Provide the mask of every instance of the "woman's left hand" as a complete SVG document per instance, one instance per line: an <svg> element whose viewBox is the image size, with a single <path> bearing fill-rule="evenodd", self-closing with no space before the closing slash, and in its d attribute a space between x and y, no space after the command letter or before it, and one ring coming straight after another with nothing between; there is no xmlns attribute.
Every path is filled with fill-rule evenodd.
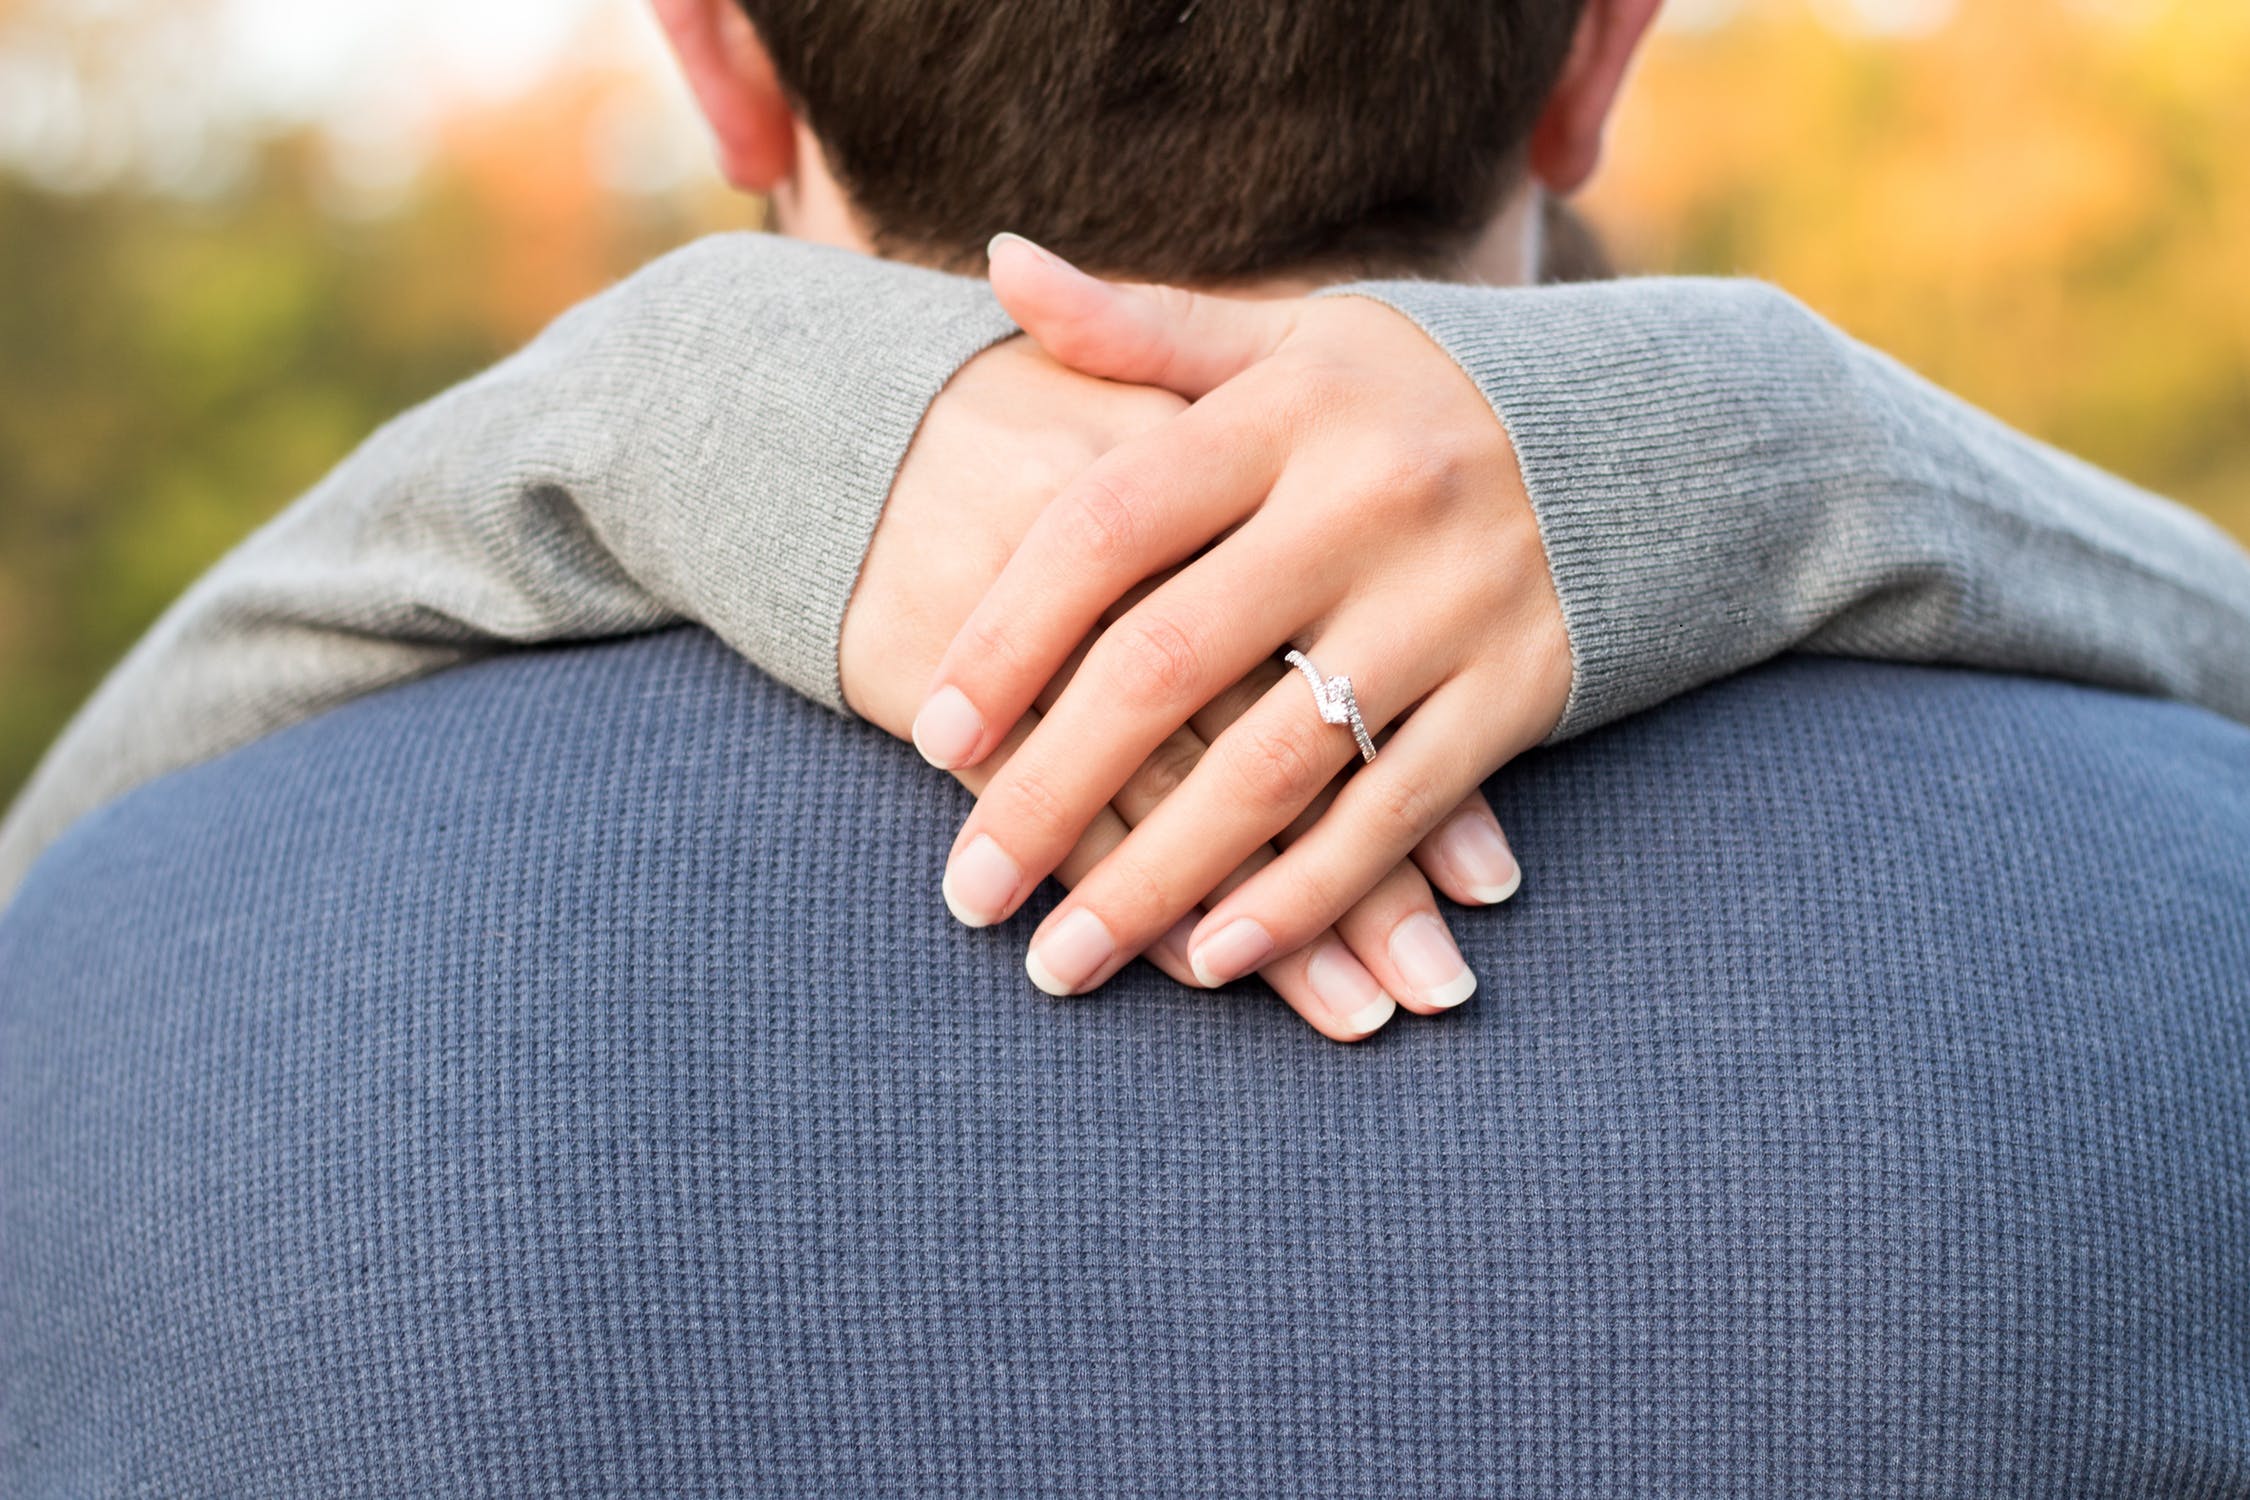
<svg viewBox="0 0 2250 1500"><path fill-rule="evenodd" d="M952 853L987 836L1037 884L1155 748L1220 693L1295 646L1326 674L1345 675L1381 754L1363 767L1349 728L1323 721L1309 683L1293 672L1274 683L1220 736L1188 776L1044 921L1031 950L1079 911L1097 918L1117 956L1094 969L1090 989L1197 906L1259 845L1281 838L1286 852L1210 908L1187 941L1196 976L1223 984L1311 941L1411 853L1426 867L1491 860L1489 813L1458 807L1501 764L1544 739L1563 714L1573 677L1567 632L1512 444L1485 397L1444 352L1403 315L1363 297L1261 302L1098 282L1021 239L994 245L992 283L1015 320L1059 361L1093 375L1168 388L1194 401L1186 411L1095 464L1044 511L943 657L930 691L957 732L966 708L982 728L955 768L989 756L1108 612L1147 581L1173 571L1104 629L1046 715L986 786ZM1445 885L1504 899L1473 877Z"/></svg>

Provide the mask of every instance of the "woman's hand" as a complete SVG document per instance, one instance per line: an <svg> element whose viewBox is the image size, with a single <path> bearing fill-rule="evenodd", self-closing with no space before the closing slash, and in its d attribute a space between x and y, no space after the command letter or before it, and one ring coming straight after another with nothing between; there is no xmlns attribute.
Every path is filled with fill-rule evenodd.
<svg viewBox="0 0 2250 1500"><path fill-rule="evenodd" d="M900 471L843 623L839 665L846 699L860 715L904 738L944 646L999 573L1007 557L1058 490L1120 441L1156 430L1185 408L1178 395L1072 373L1021 338L999 346L966 365L934 403ZM1414 1010L1436 1008L1395 973L1393 934L1405 926L1426 951L1454 952L1430 887L1411 864L1400 863L1312 943L1260 966L1261 977L1314 1027L1339 1042L1362 1039L1390 1019L1398 992ZM1092 816L1052 871L1066 887L1093 870L1194 769L1208 741L1255 701L1280 670L1263 663L1251 682L1228 689L1165 739ZM978 791L1038 722L1038 703L1055 701L1069 675L1067 663L1014 725L1014 738L955 774ZM1185 949L1189 921L1147 949L1149 960L1182 983L1196 983ZM1276 857L1263 843L1213 889L1224 895ZM1060 989L1053 975L1034 968L1032 977L1045 988Z"/></svg>
<svg viewBox="0 0 2250 1500"><path fill-rule="evenodd" d="M1096 376L1169 389L1195 401L1182 415L1106 454L1046 507L946 652L916 720L916 742L940 765L965 768L1010 745L951 852L948 894L974 884L983 920L1005 917L1063 859L1106 804L1167 739L1244 679L1266 682L1170 794L1089 872L1033 936L1030 962L1074 992L1094 987L1212 897L1185 943L1197 978L1222 984L1305 946L1412 855L1456 899L1491 903L1513 894L1517 866L1476 792L1482 780L1559 723L1572 682L1568 635L1512 446L1487 401L1444 352L1401 315L1366 298L1260 302L1099 283L1020 239L994 243L992 283L1016 321L1061 362ZM1364 768L1348 729L1323 722L1307 682L1272 665L1292 645L1350 682L1382 753ZM1392 980L1426 1001L1447 999L1462 980L1430 982L1446 961L1420 928L1403 922L1385 944ZM1046 686L1097 627L1101 633L1035 729L1018 728ZM1220 884L1269 839L1285 850L1229 893ZM1105 616L1151 579L1162 579L1105 626Z"/></svg>

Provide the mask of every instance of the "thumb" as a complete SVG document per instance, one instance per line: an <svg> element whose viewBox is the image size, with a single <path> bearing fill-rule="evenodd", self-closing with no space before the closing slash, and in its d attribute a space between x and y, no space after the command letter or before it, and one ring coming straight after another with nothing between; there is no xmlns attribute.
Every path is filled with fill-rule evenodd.
<svg viewBox="0 0 2250 1500"><path fill-rule="evenodd" d="M1295 302L1231 298L1165 286L1099 280L1023 237L1003 232L988 245L990 283L1005 310L1053 359L1084 373L1117 381L1163 388L1194 400L1273 352L1295 325Z"/></svg>

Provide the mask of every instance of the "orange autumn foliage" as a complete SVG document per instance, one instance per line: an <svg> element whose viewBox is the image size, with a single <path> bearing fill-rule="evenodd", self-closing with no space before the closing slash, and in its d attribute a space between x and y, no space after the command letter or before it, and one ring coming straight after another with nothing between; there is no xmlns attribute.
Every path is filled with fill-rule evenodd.
<svg viewBox="0 0 2250 1500"><path fill-rule="evenodd" d="M1859 36L1826 21L1849 6L1767 0L1710 29L1660 32L1615 127L1609 164L1589 202L1624 259L1635 268L1762 275L1781 283L1850 330L2022 428L2198 505L2250 537L2250 89L2250 7L2167 0L1962 0L1948 21L1923 35Z"/></svg>

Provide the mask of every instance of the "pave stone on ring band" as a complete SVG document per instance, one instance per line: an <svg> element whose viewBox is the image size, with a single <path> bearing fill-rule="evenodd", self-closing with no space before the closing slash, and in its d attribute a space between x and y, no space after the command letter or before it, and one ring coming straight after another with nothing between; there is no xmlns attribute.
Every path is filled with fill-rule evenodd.
<svg viewBox="0 0 2250 1500"><path fill-rule="evenodd" d="M1312 689L1320 717L1326 724L1348 725L1364 763L1372 762L1378 752L1359 710L1349 676L1323 677L1311 659L1303 652L1292 649L1285 654L1285 662L1302 675Z"/></svg>

